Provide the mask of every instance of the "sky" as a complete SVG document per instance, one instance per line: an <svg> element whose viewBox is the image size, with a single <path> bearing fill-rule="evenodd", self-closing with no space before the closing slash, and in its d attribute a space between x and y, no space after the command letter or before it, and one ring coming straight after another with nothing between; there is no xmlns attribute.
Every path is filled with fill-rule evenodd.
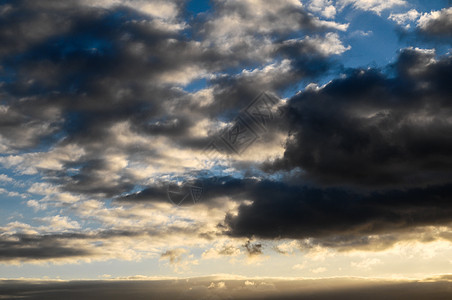
<svg viewBox="0 0 452 300"><path fill-rule="evenodd" d="M72 0L64 1L0 0L0 297L40 282L54 290L81 280L88 285L124 282L132 292L143 282L152 282L153 292L174 293L167 286L176 279L178 292L193 291L193 299L219 299L234 294L236 298L293 296L283 293L312 293L304 286L352 287L386 287L387 292L415 287L428 292L426 281L450 289L452 262L452 12L451 1L393 0L200 0ZM343 297L361 297L359 293Z"/></svg>

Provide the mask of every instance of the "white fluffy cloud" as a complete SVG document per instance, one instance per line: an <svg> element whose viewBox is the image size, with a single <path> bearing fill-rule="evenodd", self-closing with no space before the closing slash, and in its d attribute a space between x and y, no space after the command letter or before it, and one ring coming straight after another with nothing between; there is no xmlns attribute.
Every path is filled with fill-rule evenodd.
<svg viewBox="0 0 452 300"><path fill-rule="evenodd" d="M410 28L410 24L407 23L412 22L418 19L421 14L415 9L412 9L408 11L409 12L395 14L393 13L392 12L388 18L389 19L396 22L397 24L405 26L406 28Z"/></svg>
<svg viewBox="0 0 452 300"><path fill-rule="evenodd" d="M377 14L381 14L382 11L394 8L394 7L403 6L408 3L404 0L337 0L337 4L341 9L348 5L352 5L354 8L362 10L375 12Z"/></svg>

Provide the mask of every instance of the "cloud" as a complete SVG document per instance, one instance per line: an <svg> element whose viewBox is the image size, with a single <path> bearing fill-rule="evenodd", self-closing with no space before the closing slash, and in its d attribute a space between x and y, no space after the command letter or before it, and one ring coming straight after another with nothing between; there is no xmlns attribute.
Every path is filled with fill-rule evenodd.
<svg viewBox="0 0 452 300"><path fill-rule="evenodd" d="M208 249L202 253L202 258L205 259L215 259L223 257L235 257L243 253L241 251L239 245L235 245L232 241L227 241L229 242L220 242L216 243L215 247Z"/></svg>
<svg viewBox="0 0 452 300"><path fill-rule="evenodd" d="M168 250L161 254L161 259L168 259L171 264L176 264L180 262L181 262L183 253L184 254L187 253L187 250L182 248L177 248L179 249Z"/></svg>
<svg viewBox="0 0 452 300"><path fill-rule="evenodd" d="M358 245L366 234L372 234L449 221L441 212L451 209L442 206L450 196L449 183L442 174L448 173L448 144L443 141L446 136L442 132L449 130L447 96L450 92L447 84L441 82L448 69L450 58L446 57L437 60L432 51L416 49L405 49L394 66L398 76L390 79L375 70L355 70L347 77L335 80L320 89L308 90L291 100L290 105L304 104L292 121L301 122L298 131L293 131L294 139L289 141L284 158L278 161L271 167L301 168L303 178L327 185L361 186L374 191L370 193L339 188L322 188L293 186L267 181L226 180L224 186L237 199L251 200L251 204L241 205L237 216L229 216L225 222L231 229L230 234L238 236L254 236L266 238L301 238L343 235L344 239L329 240L328 245L347 243ZM222 196L222 188L209 185L213 195ZM287 153L293 154L293 158L302 159L304 153L308 155L316 154L316 159L294 160ZM420 164L416 169L417 174L413 172L413 162ZM419 135L409 134L410 130L426 134ZM431 163L438 159L443 161L437 164ZM425 144L438 146L424 148ZM323 165L322 158L329 160ZM334 143L329 147L324 143ZM389 99L386 103L380 99Z"/></svg>
<svg viewBox="0 0 452 300"><path fill-rule="evenodd" d="M15 181L7 175L5 174L0 174L0 182L5 182L10 183Z"/></svg>
<svg viewBox="0 0 452 300"><path fill-rule="evenodd" d="M226 288L226 286L225 282L221 282L223 281L216 283L212 282L209 286L208 288L211 289L222 289Z"/></svg>
<svg viewBox="0 0 452 300"><path fill-rule="evenodd" d="M198 260L194 259L194 254L186 255L187 252L189 252L185 249L181 248L177 248L177 249L168 250L161 254L160 259L160 260L164 259L168 259L171 266L174 268L175 272L181 272L182 269L184 271L188 270L189 266L192 265L196 265L198 264Z"/></svg>
<svg viewBox="0 0 452 300"><path fill-rule="evenodd" d="M286 178L290 183L258 179L241 179L225 177L214 182L207 178L204 182L205 192L201 206L214 210L219 209L219 205L226 196L236 201L235 208L228 213L222 221L225 211L223 207L218 211L217 228L217 237L224 235L234 238L254 238L268 240L277 240L282 238L295 239L299 241L278 245L276 249L279 253L292 253L297 249L309 250L318 245L337 249L341 251L350 251L354 249L361 249L371 251L380 251L391 247L400 241L407 241L421 239L426 241L446 238L451 208L448 201L452 194L450 184L445 185L399 189L391 188L368 190L353 189L341 187L320 187L312 184L302 183L298 180ZM203 254L203 258L214 258L238 254L238 245L221 243ZM261 242L254 244L247 240L244 247L250 255L261 253L263 246ZM445 226L446 232L433 230L428 226ZM200 204L183 206L192 209L201 205Z"/></svg>
<svg viewBox="0 0 452 300"><path fill-rule="evenodd" d="M192 206L190 210L178 210L169 203L135 204L125 204L108 206L102 201L78 199L79 201L56 205L52 202L52 207L58 207L60 214L36 218L29 224L17 222L12 222L0 228L2 232L0 236L3 252L1 259L2 263L8 264L29 263L76 263L82 261L102 261L110 259L123 260L127 261L160 256L164 248L172 247L161 257L172 259L175 264L171 266L177 271L185 271L190 266L198 263L193 254L183 253L186 247L207 247L220 230L216 228L224 216L224 210L233 209L224 198L222 203L225 207L218 206L211 208L202 205ZM229 255L225 249L221 255ZM75 217L69 219L68 214ZM51 247L55 251L47 251ZM41 202L36 201L38 207ZM238 242L237 248L241 246ZM177 263L182 258L181 262Z"/></svg>
<svg viewBox="0 0 452 300"><path fill-rule="evenodd" d="M281 180L257 180L229 181L230 193L236 199L245 199L249 201L240 205L236 214L228 214L225 219L226 234L233 236L270 239L290 238L295 239L315 238L313 242L340 249L364 248L383 249L391 246L397 241L408 237L405 232L430 225L449 224L451 190L450 173L450 143L448 138L452 130L450 122L450 85L448 81L451 61L450 55L437 58L434 51L410 48L402 50L395 64L391 65L392 75L387 75L376 69L351 69L346 75L319 88L306 89L288 101L288 122L291 129L283 157L263 164L264 170L271 172L292 172ZM240 186L240 192L234 190L234 186Z"/></svg>
<svg viewBox="0 0 452 300"><path fill-rule="evenodd" d="M56 261L62 258L72 258L79 259L87 256L94 255L95 251L84 247L77 247L73 244L68 244L55 237L49 236L39 236L24 234L9 236L3 234L0 238L0 243L1 247L0 254L0 261L3 262L7 261L12 262L35 261L46 260L50 259ZM60 237L70 239L72 235L61 235Z"/></svg>
<svg viewBox="0 0 452 300"><path fill-rule="evenodd" d="M405 190L396 190L366 194L351 192L346 189L331 188L326 189L290 186L281 183L269 182L261 182L241 196L251 200L252 204L239 206L238 215L228 215L225 220L228 229L225 233L235 236L251 237L272 239L285 238L301 239L315 237L323 239L328 246L335 247L341 247L346 245L358 247L366 246L372 242L372 235L382 235L381 243L385 241L383 234L393 232L394 236L387 240L387 246L397 241L397 233L412 229L418 226L448 224L451 207L447 203L451 195L450 186L422 188Z"/></svg>
<svg viewBox="0 0 452 300"><path fill-rule="evenodd" d="M273 164L273 168L290 170L299 167L305 172L304 178L326 184L335 185L339 184L380 187L387 186L418 186L448 182L446 174L450 173L449 141L447 132L452 130L450 122L450 88L446 78L450 78L451 56L445 56L437 61L433 50L404 49L393 67L396 77L389 77L374 69L351 70L344 78L334 80L320 89L309 89L292 98L289 103L289 120L292 124L291 135L287 142L285 155Z"/></svg>
<svg viewBox="0 0 452 300"><path fill-rule="evenodd" d="M366 11L371 11L379 15L380 15L383 10L387 10L396 7L400 6L404 6L408 3L403 0L382 0L384 1L376 0L338 0L337 5L342 9L351 4L354 8Z"/></svg>
<svg viewBox="0 0 452 300"><path fill-rule="evenodd" d="M251 38L250 34L256 35L265 34L270 36L277 33L283 34L301 29L306 29L311 31L341 28L340 24L333 22L325 22L311 15L304 10L301 2L292 0L287 0L276 2L254 1L249 0L245 1L215 1L217 15L211 21L206 24L205 32L210 36L216 34L218 42L224 41L224 37L229 35L235 38L229 41L239 41L235 39L247 37ZM259 23L261 26L254 26Z"/></svg>
<svg viewBox="0 0 452 300"><path fill-rule="evenodd" d="M341 54L348 49L335 32L347 29L347 25L319 19L306 11L298 1L284 1L276 3L247 1L214 1L211 13L188 20L184 18L184 4L180 2L142 1L70 1L56 5L50 1L39 2L19 1L4 5L0 36L4 41L0 53L1 73L6 79L0 88L0 92L5 100L0 107L0 150L7 155L0 157L0 164L21 174L42 176L61 191L79 196L89 195L97 199L124 196L136 187L150 185L153 179L172 173L181 173L196 166L193 158L209 141L210 135L200 136L199 129L217 126L216 118L226 118L227 123L262 90L281 91L302 79L318 77L332 66L329 56ZM183 87L196 80L206 80L209 87L195 93L186 92ZM298 40L288 39L296 33ZM228 73L239 66L240 71Z"/></svg>
<svg viewBox="0 0 452 300"><path fill-rule="evenodd" d="M432 10L431 12L419 12L414 9L404 13L391 13L388 19L395 21L399 25L404 26L404 31L400 32L401 38L411 38L411 43L420 41L427 42L435 42L435 44L449 43L452 24L451 22L452 8L445 8L437 11ZM410 32L411 25L416 25L414 29Z"/></svg>
<svg viewBox="0 0 452 300"><path fill-rule="evenodd" d="M244 246L249 256L261 255L263 253L262 250L262 244L258 243L252 244L250 240L248 240L245 244Z"/></svg>
<svg viewBox="0 0 452 300"><path fill-rule="evenodd" d="M387 18L395 22L399 25L404 25L406 29L407 28L410 28L410 24L406 23L412 22L418 19L421 15L416 9L412 9L407 12L403 13L391 13L389 17Z"/></svg>
<svg viewBox="0 0 452 300"><path fill-rule="evenodd" d="M80 228L80 224L76 221L68 219L70 218L66 216L55 215L57 216L47 217L36 219L40 222L46 223L46 227L48 226L48 230L50 231L61 232L68 230L74 229L78 229Z"/></svg>
<svg viewBox="0 0 452 300"><path fill-rule="evenodd" d="M176 18L181 13L182 3L175 1L171 1L153 0L149 1L141 0L96 0L92 1L88 0L83 0L83 5L90 6L108 8L113 8L121 5L130 7L142 13L145 13L157 18L165 20L172 20Z"/></svg>
<svg viewBox="0 0 452 300"><path fill-rule="evenodd" d="M298 1L213 1L209 12L186 18L185 3L177 1L66 1L57 5L52 1L19 1L1 6L0 36L1 94L0 119L0 164L21 176L36 176L26 189L33 196L25 203L36 210L61 209L34 219L32 224L9 223L0 237L1 249L0 260L6 263L119 259L136 259L159 256L179 271L198 262L184 247L214 245L202 254L203 258L235 257L244 254L251 258L263 258L264 242L252 238L272 239L287 238L300 240L300 249L318 245L340 249L389 247L399 238L411 238L405 232L429 225L446 225L450 214L450 125L450 56L436 57L434 50L404 49L391 69L392 76L373 69L355 69L321 87L310 87L290 98L277 102L288 107L287 122L273 122L249 151L221 166L223 174L202 173L195 159L210 140L224 128L263 90L282 93L306 80L315 80L337 66L334 59L351 48L340 39L349 25L321 19L306 9L332 19L337 12L331 1L311 1L307 8ZM204 188L202 205L182 205L179 211L173 210L169 203L167 182L178 178L195 178ZM404 3L400 1L342 1L342 5L378 13ZM443 19L432 14L424 17L419 26L427 31L432 21ZM290 254L296 250L294 242L277 246L280 253ZM283 148L279 143L289 130L291 134ZM1 184L12 182L10 177L0 175ZM190 91L202 81L196 92Z"/></svg>
<svg viewBox="0 0 452 300"><path fill-rule="evenodd" d="M298 247L298 243L296 240L292 240L294 241L282 243L276 246L275 245L275 250L279 253L287 255L291 255L295 253L294 252Z"/></svg>
<svg viewBox="0 0 452 300"><path fill-rule="evenodd" d="M334 18L336 14L336 7L332 4L334 4L333 1L329 0L311 0L309 3L308 8L312 11L318 13L327 18Z"/></svg>
<svg viewBox="0 0 452 300"><path fill-rule="evenodd" d="M418 27L422 33L429 36L438 37L442 37L446 38L451 37L452 27L452 8L445 8L439 11L432 11L429 13L425 13L421 15L418 21Z"/></svg>

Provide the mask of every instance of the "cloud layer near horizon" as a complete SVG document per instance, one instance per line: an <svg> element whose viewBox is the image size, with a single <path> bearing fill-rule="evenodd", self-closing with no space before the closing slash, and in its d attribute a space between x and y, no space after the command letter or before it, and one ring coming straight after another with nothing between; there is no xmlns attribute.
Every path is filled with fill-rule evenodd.
<svg viewBox="0 0 452 300"><path fill-rule="evenodd" d="M254 279L221 277L222 276L166 280L146 280L146 276L119 280L95 281L52 281L28 281L24 280L0 281L0 296L7 297L31 297L35 299L60 299L69 295L85 299L122 299L126 298L145 299L152 297L171 299L250 299L272 300L281 299L285 300L306 299L360 299L364 298L369 299L400 299L400 295L414 299L440 299L447 298L450 294L450 275L448 276L434 277L416 281L404 281L375 279L339 278L316 280L290 280L267 278Z"/></svg>

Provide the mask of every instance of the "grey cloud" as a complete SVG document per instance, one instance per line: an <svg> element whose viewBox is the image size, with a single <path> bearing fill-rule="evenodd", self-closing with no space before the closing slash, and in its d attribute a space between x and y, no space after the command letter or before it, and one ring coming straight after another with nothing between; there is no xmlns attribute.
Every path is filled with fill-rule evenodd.
<svg viewBox="0 0 452 300"><path fill-rule="evenodd" d="M6 236L0 237L0 261L11 261L18 260L22 261L33 260L45 260L59 258L81 257L93 255L94 253L93 249L88 249L81 247L79 248L67 245L61 238L72 239L76 237L81 237L78 235L70 235L66 234L62 235L57 238L54 236L42 236L18 234L8 237Z"/></svg>
<svg viewBox="0 0 452 300"><path fill-rule="evenodd" d="M16 233L4 233L0 238L0 261L5 263L14 262L35 262L40 261L45 262L58 260L99 259L104 259L112 256L120 260L122 253L117 251L117 245L110 246L109 242L120 239L147 237L160 238L170 235L179 234L190 236L197 236L200 228L192 228L188 229L175 226L163 229L159 228L130 228L126 227L122 229L100 229L95 231L81 232L39 233L34 234ZM169 256L172 252L168 252L165 257ZM172 254L182 254L177 251Z"/></svg>
<svg viewBox="0 0 452 300"><path fill-rule="evenodd" d="M451 115L451 56L446 56L434 62L434 53L410 49L405 49L393 67L396 74L393 78L373 69L361 70L352 70L342 79L336 79L321 89L309 89L291 99L287 116L292 127L283 158L265 166L270 170L301 168L305 173L305 179L331 185L354 185L379 187L388 186L416 186L449 182L452 161L450 156L452 143L450 139L452 128L448 120Z"/></svg>
<svg viewBox="0 0 452 300"><path fill-rule="evenodd" d="M66 1L58 3L46 0L37 2L35 1L25 1L20 0L16 1L3 1L0 7L0 13L1 17L0 26L0 55L13 55L41 42L44 41L53 35L63 33L69 30L72 24L67 18L67 14L62 13L61 7L72 7L75 1ZM42 13L35 13L39 11Z"/></svg>
<svg viewBox="0 0 452 300"><path fill-rule="evenodd" d="M3 9L4 18L0 24L0 36L4 41L1 52L2 75L6 76L0 91L8 110L0 122L0 130L3 140L2 150L6 153L72 145L80 146L84 152L80 159L63 161L63 170L40 169L48 178L60 184L63 189L71 192L113 197L129 191L137 183L133 175L116 170L106 156L115 154L138 158L145 157L150 161L161 158L151 150L138 149L132 145L120 145L112 128L122 122L128 122L132 133L140 134L151 143L159 136L170 137L182 147L203 147L206 141L191 137L189 133L202 115L212 118L233 113L242 108L262 90L280 91L303 78L319 75L330 67L330 62L315 51L305 51L303 45L298 45L298 49L289 49L283 45L287 34L303 29L306 34L335 30L335 25L320 22L299 7L294 10L289 2L276 3L278 15L266 6L268 14L261 19L254 15L254 7L235 4L215 4L210 18L193 18L185 31L172 29L170 25L183 21L177 17L170 23L160 24L155 18L125 6L99 7L82 5L80 1L57 3L53 1L16 1L5 3ZM227 71L238 66L245 68L272 61L277 64L287 58L291 70L286 73L282 69L269 74L261 71L255 74L218 76L206 82L213 90L214 103L202 107L197 103L193 95L176 88L207 74ZM211 26L216 17L237 14L242 22L252 22L253 26L243 32L244 36L259 35L260 42L248 45L257 51L250 56L250 48L228 51L215 45L215 35ZM286 19L284 26L276 28L275 17ZM106 173L119 176L114 180L102 175ZM265 26L266 30L255 32L251 29Z"/></svg>
<svg viewBox="0 0 452 300"><path fill-rule="evenodd" d="M171 249L173 250L168 250L161 254L160 258L163 259L168 259L171 264L178 264L182 259L182 255L187 251L183 249Z"/></svg>
<svg viewBox="0 0 452 300"><path fill-rule="evenodd" d="M1 247L0 254L0 261L21 260L39 260L54 259L72 257L79 257L88 256L94 254L90 251L85 249L79 249L65 246L65 245L58 242L52 242L46 241L42 243L38 241L29 241L22 238L19 242L1 241L0 243Z"/></svg>
<svg viewBox="0 0 452 300"><path fill-rule="evenodd" d="M233 236L264 238L272 239L283 238L303 239L310 238L316 238L325 239L329 246L338 247L347 242L358 247L369 243L368 235L383 235L390 232L401 232L421 226L427 226L446 225L450 223L451 206L449 204L452 195L450 185L445 186L404 190L396 190L363 194L344 189L332 188L327 189L303 186L289 186L282 183L272 182L260 182L241 197L253 202L250 204L242 204L239 208L237 216L227 215L224 223L226 227L225 234Z"/></svg>
<svg viewBox="0 0 452 300"><path fill-rule="evenodd" d="M263 253L262 250L262 244L258 243L254 243L253 245L249 239L244 245L244 247L246 250L248 255L251 256L260 255Z"/></svg>
<svg viewBox="0 0 452 300"><path fill-rule="evenodd" d="M227 256L234 255L236 254L238 249L235 247L231 245L224 245L222 249L218 251L218 254L221 255Z"/></svg>
<svg viewBox="0 0 452 300"><path fill-rule="evenodd" d="M203 197L200 205L218 207L217 199L227 197L239 203L238 214L226 214L224 221L217 226L225 236L263 239L298 239L304 248L318 245L335 248L341 251L356 249L383 250L402 240L409 240L413 238L409 233L419 232L415 238L425 236L426 242L430 239L451 239L447 231L434 235L422 234L422 226L450 226L452 207L449 202L452 197L451 185L432 186L421 188L372 190L374 191L356 190L341 187L327 188L305 183L292 179L291 183L266 180L242 179L227 177L221 177L214 180L206 177L203 182ZM168 201L166 197L154 197L165 192L164 188L156 186L140 193L117 199L117 201ZM248 241L244 246L248 254L259 253L262 249L262 244ZM309 240L309 244L303 244L305 240ZM182 205L194 205L189 202Z"/></svg>

